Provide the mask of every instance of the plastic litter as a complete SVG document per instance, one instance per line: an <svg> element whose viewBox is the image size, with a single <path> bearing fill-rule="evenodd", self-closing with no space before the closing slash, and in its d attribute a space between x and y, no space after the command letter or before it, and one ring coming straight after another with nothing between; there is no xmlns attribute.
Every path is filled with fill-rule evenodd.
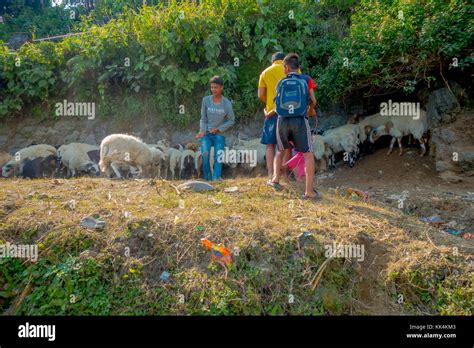
<svg viewBox="0 0 474 348"><path fill-rule="evenodd" d="M454 228L457 226L457 222L453 220L449 222L446 224L447 227Z"/></svg>
<svg viewBox="0 0 474 348"><path fill-rule="evenodd" d="M316 176L315 177L316 180L322 180L327 178L331 178L335 176L334 175L333 173L323 173L321 174L320 174Z"/></svg>
<svg viewBox="0 0 474 348"><path fill-rule="evenodd" d="M444 224L444 221L437 215L431 215L433 216L425 217L421 218L420 220L423 222L428 223L433 225L437 225Z"/></svg>
<svg viewBox="0 0 474 348"><path fill-rule="evenodd" d="M213 186L205 182L201 181L191 181L183 183L177 186L178 190L182 191L186 190L201 191L207 191L212 190L215 188Z"/></svg>
<svg viewBox="0 0 474 348"><path fill-rule="evenodd" d="M313 235L311 232L307 231L306 231L302 233L301 233L297 236L298 244L303 247L309 242L310 242L313 237Z"/></svg>
<svg viewBox="0 0 474 348"><path fill-rule="evenodd" d="M465 232L462 231L449 228L450 229L445 230L449 233L453 235L461 235Z"/></svg>
<svg viewBox="0 0 474 348"><path fill-rule="evenodd" d="M389 199L400 201L403 201L407 199L409 195L409 192L407 191L401 191L403 192L399 195L393 194L388 196Z"/></svg>
<svg viewBox="0 0 474 348"><path fill-rule="evenodd" d="M201 238L201 242L206 249L211 250L212 254L211 254L213 259L214 259L220 263L226 265L230 265L232 262L232 258L231 251L222 244L223 243L216 244L212 242L205 238Z"/></svg>
<svg viewBox="0 0 474 348"><path fill-rule="evenodd" d="M163 271L160 276L160 280L162 280L164 282L168 282L170 278L170 273L166 271Z"/></svg>
<svg viewBox="0 0 474 348"><path fill-rule="evenodd" d="M360 198L361 198L365 201L368 201L369 197L369 192L367 191L363 191L349 187L341 192L341 188L339 186L335 188L335 193L337 197L342 197L340 196L346 197L350 197L354 200Z"/></svg>
<svg viewBox="0 0 474 348"><path fill-rule="evenodd" d="M212 197L209 197L209 200L215 204L217 205L221 205L222 203L221 201L216 199Z"/></svg>
<svg viewBox="0 0 474 348"><path fill-rule="evenodd" d="M106 223L100 216L90 216L83 218L80 223L81 226L85 228L92 229L101 229L105 227Z"/></svg>

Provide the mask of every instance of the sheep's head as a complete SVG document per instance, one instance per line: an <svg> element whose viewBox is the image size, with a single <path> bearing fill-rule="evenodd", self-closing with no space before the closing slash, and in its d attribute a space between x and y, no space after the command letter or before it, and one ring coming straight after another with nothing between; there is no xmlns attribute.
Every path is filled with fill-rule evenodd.
<svg viewBox="0 0 474 348"><path fill-rule="evenodd" d="M151 154L152 154L152 158L153 166L160 166L165 159L166 158L164 153L160 150L156 148L150 148Z"/></svg>
<svg viewBox="0 0 474 348"><path fill-rule="evenodd" d="M162 140L157 141L156 146L162 148L166 148L170 146L170 143L166 140L162 139Z"/></svg>
<svg viewBox="0 0 474 348"><path fill-rule="evenodd" d="M85 166L85 171L91 173L95 174L97 176L101 175L100 174L100 170L97 164L93 162L88 162Z"/></svg>
<svg viewBox="0 0 474 348"><path fill-rule="evenodd" d="M387 129L385 125L381 126L380 126L372 130L369 137L370 142L373 143L378 140L381 136L389 134L389 129Z"/></svg>
<svg viewBox="0 0 474 348"><path fill-rule="evenodd" d="M10 162L3 166L3 167L1 171L3 177L7 178L13 175L13 174L18 167L19 166L15 166L15 164L11 162Z"/></svg>
<svg viewBox="0 0 474 348"><path fill-rule="evenodd" d="M198 149L198 144L194 143L189 143L186 145L186 149L191 150L196 152Z"/></svg>

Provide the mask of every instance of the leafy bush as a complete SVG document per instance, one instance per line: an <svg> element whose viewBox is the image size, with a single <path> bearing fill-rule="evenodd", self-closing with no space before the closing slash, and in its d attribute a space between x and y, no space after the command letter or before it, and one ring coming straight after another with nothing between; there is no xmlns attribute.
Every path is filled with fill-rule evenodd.
<svg viewBox="0 0 474 348"><path fill-rule="evenodd" d="M326 93L333 99L338 99L356 92L364 92L366 96L389 93L397 91L414 92L415 86L421 82L428 82L441 77L440 69L445 69L456 57L461 70L472 65L472 60L469 56L469 47L473 40L473 23L468 2L461 0L446 2L430 0L409 2L400 0L390 1L362 0L353 16L350 35L339 43L328 64L320 76L320 93Z"/></svg>
<svg viewBox="0 0 474 348"><path fill-rule="evenodd" d="M6 41L11 34L17 32L28 32L39 38L49 36L61 35L72 30L76 21L76 16L71 16L71 12L66 10L62 7L47 8L43 10L32 9L31 7L25 7L18 11L18 15L14 15L7 14L3 15L5 24L0 26L0 40Z"/></svg>
<svg viewBox="0 0 474 348"><path fill-rule="evenodd" d="M109 14L103 6L82 17L80 27L84 35L69 37L60 42L35 45L28 44L15 53L3 46L0 51L0 81L6 89L1 98L0 116L17 113L28 104L50 103L56 98L65 96L99 103L103 116L135 113L122 106L125 99L135 98L160 101L146 104L154 110L139 110L159 114L166 122L185 127L200 116L196 106L208 89L208 79L217 73L226 80L225 93L233 102L237 118L243 120L252 118L262 106L255 96L259 73L270 64L271 54L277 50L300 52L304 70L318 81L317 97L320 105L325 106L351 95L374 95L398 91L413 92L423 83L440 77L440 67L445 70L456 57L460 65L455 69L465 69L473 64L469 54L469 44L472 40L473 26L467 1L455 0L448 2L434 1L371 0L313 3L308 1L204 0L199 3L172 1L154 6L139 7L132 1L123 6L112 6ZM15 55L25 62L20 68L14 66ZM177 112L182 104L187 111L185 117ZM100 18L108 22L99 26Z"/></svg>

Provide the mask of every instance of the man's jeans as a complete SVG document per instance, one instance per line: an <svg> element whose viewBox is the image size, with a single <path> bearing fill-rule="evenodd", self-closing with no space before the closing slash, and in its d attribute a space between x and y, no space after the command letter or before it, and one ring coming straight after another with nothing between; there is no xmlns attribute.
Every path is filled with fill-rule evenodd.
<svg viewBox="0 0 474 348"><path fill-rule="evenodd" d="M222 171L222 164L218 160L220 151L224 152L225 146L225 137L218 134L214 134L208 133L203 137L201 139L201 144L202 164L204 179L209 181L210 180L216 180L220 179ZM212 145L214 148L214 157L213 172L211 175L210 160L210 153Z"/></svg>

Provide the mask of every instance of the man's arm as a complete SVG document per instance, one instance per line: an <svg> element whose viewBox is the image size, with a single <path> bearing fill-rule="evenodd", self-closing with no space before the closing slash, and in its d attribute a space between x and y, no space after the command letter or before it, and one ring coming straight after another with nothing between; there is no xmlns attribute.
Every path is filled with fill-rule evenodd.
<svg viewBox="0 0 474 348"><path fill-rule="evenodd" d="M314 92L314 90L312 89L309 90L309 94L310 100L309 107L314 109L316 106L316 98Z"/></svg>
<svg viewBox="0 0 474 348"><path fill-rule="evenodd" d="M314 91L316 90L317 86L313 79L311 77L308 82L309 93L310 97L310 104L308 108L308 116L311 117L316 116L316 107L317 103Z"/></svg>
<svg viewBox="0 0 474 348"><path fill-rule="evenodd" d="M266 87L259 87L258 90L258 97L262 102L266 103L267 96L266 95Z"/></svg>
<svg viewBox="0 0 474 348"><path fill-rule="evenodd" d="M231 102L229 101L226 105L225 110L226 108L226 116L227 120L219 127L218 128L219 132L221 132L221 133L225 131L229 128L234 125L235 121L235 117L232 106Z"/></svg>
<svg viewBox="0 0 474 348"><path fill-rule="evenodd" d="M196 135L197 140L198 139L203 137L205 134L207 130L208 123L207 112L207 108L205 104L205 98L203 98L202 103L201 110L200 129L199 133L197 134Z"/></svg>
<svg viewBox="0 0 474 348"><path fill-rule="evenodd" d="M266 103L266 94L267 88L265 80L265 75L266 74L262 73L259 78L258 87L258 97L262 102Z"/></svg>
<svg viewBox="0 0 474 348"><path fill-rule="evenodd" d="M200 132L206 132L208 127L207 108L205 104L205 98L203 98L202 102L201 111L200 128Z"/></svg>

